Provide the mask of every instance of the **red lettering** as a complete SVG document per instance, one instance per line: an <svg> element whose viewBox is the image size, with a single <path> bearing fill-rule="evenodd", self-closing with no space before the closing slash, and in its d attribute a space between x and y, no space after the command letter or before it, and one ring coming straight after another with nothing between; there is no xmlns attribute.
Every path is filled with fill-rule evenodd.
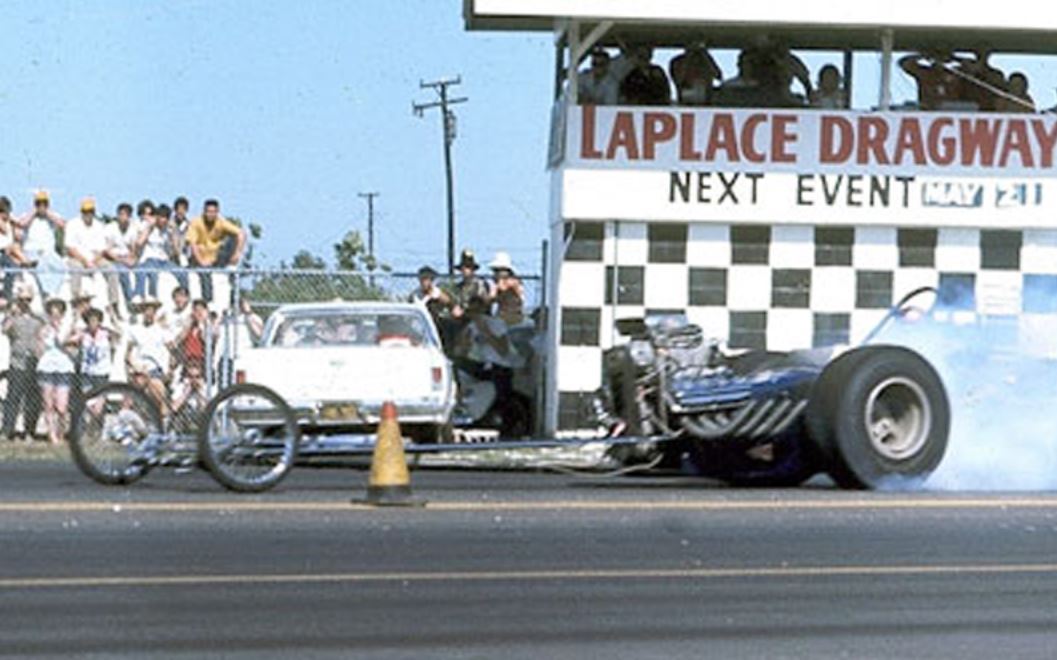
<svg viewBox="0 0 1057 660"><path fill-rule="evenodd" d="M797 115L773 115L771 143L771 156L772 162L795 162L796 156L788 151L789 145L797 139L796 133L789 130L790 126L795 126L798 121Z"/></svg>
<svg viewBox="0 0 1057 660"><path fill-rule="evenodd" d="M961 165L966 166L978 165L989 167L993 166L999 132L1003 119L973 119L963 118L958 121L961 145ZM976 161L979 152L979 163Z"/></svg>
<svg viewBox="0 0 1057 660"><path fill-rule="evenodd" d="M926 165L925 152L919 119L909 117L901 119L897 135L894 159L895 164L903 164L904 153L908 152L912 155L914 164L921 165Z"/></svg>
<svg viewBox="0 0 1057 660"><path fill-rule="evenodd" d="M1045 128L1046 121L1039 119L1033 119L1031 122L1032 128L1040 148L1040 167L1049 168L1053 166L1054 156L1054 151L1057 146L1057 122L1050 122L1050 131Z"/></svg>
<svg viewBox="0 0 1057 660"><path fill-rule="evenodd" d="M871 155L876 165L889 165L889 159L885 151L885 146L888 136L888 125L884 118L878 117L865 116L858 119L858 129L859 137L857 145L857 163L862 164L869 164Z"/></svg>
<svg viewBox="0 0 1057 660"><path fill-rule="evenodd" d="M586 105L581 108L582 115L581 130L581 158L586 159L600 159L603 153L595 147L596 108L592 105Z"/></svg>
<svg viewBox="0 0 1057 660"><path fill-rule="evenodd" d="M692 113L682 113L680 116L680 159L685 160L700 160L703 154L695 148L695 115Z"/></svg>
<svg viewBox="0 0 1057 660"><path fill-rule="evenodd" d="M821 133L820 140L820 163L842 163L848 160L852 152L854 140L853 126L850 120L840 116L824 115L821 120L820 129Z"/></svg>
<svg viewBox="0 0 1057 660"><path fill-rule="evenodd" d="M618 149L624 149L627 160L638 160L640 156L635 134L634 118L630 112L621 111L616 114L613 128L605 157L610 160L614 159Z"/></svg>
<svg viewBox="0 0 1057 660"><path fill-rule="evenodd" d="M676 120L671 114L660 112L645 112L644 119L643 156L644 160L653 160L655 156L655 146L659 143L667 142L675 137L677 126Z"/></svg>
<svg viewBox="0 0 1057 660"><path fill-rule="evenodd" d="M708 161L714 161L716 152L722 150L726 152L726 162L736 162L740 161L736 134L732 115L728 113L718 113L713 115L709 138L704 157Z"/></svg>
<svg viewBox="0 0 1057 660"><path fill-rule="evenodd" d="M936 118L930 124L927 136L929 158L937 165L948 165L952 163L955 157L956 139L952 136L942 136L941 132L946 128L953 126L953 120L949 118Z"/></svg>
<svg viewBox="0 0 1057 660"><path fill-rule="evenodd" d="M1019 155L1021 166L1027 168L1034 168L1034 158L1030 147L1026 122L1022 119L1010 119L1007 125L1004 143L999 162L999 167L1006 167L1011 155L1015 152Z"/></svg>
<svg viewBox="0 0 1057 660"><path fill-rule="evenodd" d="M741 135L741 148L746 160L755 163L763 163L766 159L766 154L755 149L755 133L758 125L767 121L767 116L764 114L753 114L748 117L742 126Z"/></svg>

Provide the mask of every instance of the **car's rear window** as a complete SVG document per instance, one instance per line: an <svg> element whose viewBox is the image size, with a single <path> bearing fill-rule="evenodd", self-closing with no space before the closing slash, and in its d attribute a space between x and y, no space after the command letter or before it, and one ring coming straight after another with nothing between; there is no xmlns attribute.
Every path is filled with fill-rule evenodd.
<svg viewBox="0 0 1057 660"><path fill-rule="evenodd" d="M277 327L272 336L271 345L283 347L318 346L408 346L437 345L436 339L422 316L412 312L387 312L366 311L362 312L300 312L287 315Z"/></svg>

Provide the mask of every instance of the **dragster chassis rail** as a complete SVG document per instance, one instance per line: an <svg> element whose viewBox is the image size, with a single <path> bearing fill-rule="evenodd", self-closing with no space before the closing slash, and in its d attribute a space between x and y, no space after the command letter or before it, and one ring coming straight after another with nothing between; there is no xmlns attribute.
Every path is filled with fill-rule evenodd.
<svg viewBox="0 0 1057 660"><path fill-rule="evenodd" d="M558 439L543 438L520 440L490 440L443 443L404 443L404 451L409 454L429 454L461 452L502 451L528 449L547 449L570 448L601 444L610 446L633 445L664 442L677 439L673 436L636 437L632 436L609 437L595 436L583 436ZM369 435L342 434L302 440L299 446L299 458L346 456L363 456L372 454L374 450L373 436Z"/></svg>

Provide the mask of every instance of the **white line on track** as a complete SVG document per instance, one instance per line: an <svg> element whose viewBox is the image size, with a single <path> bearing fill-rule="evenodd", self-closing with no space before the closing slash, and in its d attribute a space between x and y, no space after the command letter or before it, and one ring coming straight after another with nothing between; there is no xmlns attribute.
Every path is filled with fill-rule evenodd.
<svg viewBox="0 0 1057 660"><path fill-rule="evenodd" d="M846 510L938 510L961 509L999 510L1012 509L1057 509L1057 497L943 498L939 499L883 498L833 500L693 500L671 501L607 500L555 500L492 502L472 501L442 501L426 503L425 510L444 512L539 511L755 511ZM229 500L193 502L159 501L124 502L116 501L49 501L0 503L0 514L9 513L156 512L181 513L208 512L340 512L375 511L375 507L343 501L260 501Z"/></svg>
<svg viewBox="0 0 1057 660"><path fill-rule="evenodd" d="M865 576L973 576L996 575L1057 575L1057 564L955 564L951 565L876 565L675 569L609 569L498 571L362 573L194 575L37 577L0 578L0 590L14 590L68 588L93 589L104 588L235 585L330 584L398 582L509 581L561 581L631 579L646 580L668 580L673 579L702 580L732 578L811 578Z"/></svg>

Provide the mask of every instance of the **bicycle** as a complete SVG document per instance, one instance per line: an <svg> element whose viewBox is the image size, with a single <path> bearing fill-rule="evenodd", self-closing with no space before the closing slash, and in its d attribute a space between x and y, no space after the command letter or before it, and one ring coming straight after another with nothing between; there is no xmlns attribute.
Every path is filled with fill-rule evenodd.
<svg viewBox="0 0 1057 660"><path fill-rule="evenodd" d="M186 433L175 429L171 419L163 418L157 404L147 392L126 383L111 382L84 393L75 411L70 438L71 453L77 466L86 476L103 485L129 485L144 477L156 467L171 466L186 468L199 463L224 487L237 492L260 492L272 488L286 476L296 461L300 439L298 426L288 405L273 391L260 385L237 384L220 391L204 408L197 433Z"/></svg>

